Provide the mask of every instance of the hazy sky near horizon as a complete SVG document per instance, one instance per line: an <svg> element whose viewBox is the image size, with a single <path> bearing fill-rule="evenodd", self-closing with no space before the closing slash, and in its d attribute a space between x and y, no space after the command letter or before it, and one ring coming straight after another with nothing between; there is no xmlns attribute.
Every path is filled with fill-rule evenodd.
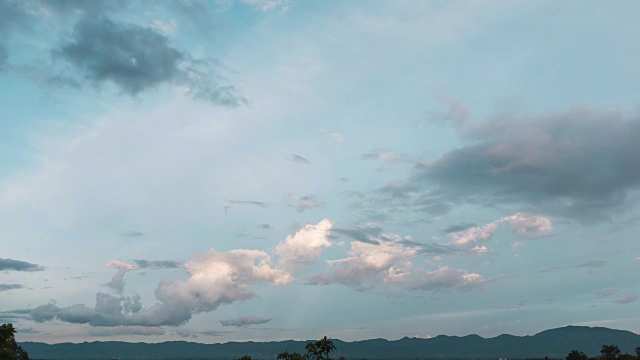
<svg viewBox="0 0 640 360"><path fill-rule="evenodd" d="M637 45L639 2L632 1L306 1L287 0L151 1L0 0L0 323L13 322L19 330L18 341L75 342L96 340L225 342L230 341L335 338L350 340L412 336L528 334L566 325L597 325L640 332L640 243L637 237L640 226L640 49Z"/></svg>

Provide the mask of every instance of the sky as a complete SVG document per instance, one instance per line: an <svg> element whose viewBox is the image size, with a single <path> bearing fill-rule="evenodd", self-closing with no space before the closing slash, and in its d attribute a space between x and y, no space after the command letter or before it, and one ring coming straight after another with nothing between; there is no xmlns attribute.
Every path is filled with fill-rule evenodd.
<svg viewBox="0 0 640 360"><path fill-rule="evenodd" d="M182 340L206 343L331 338L348 340L478 334L489 338L503 333L526 335L566 325L602 326L640 332L640 241L640 88L637 1L326 1L278 0L160 1L0 0L0 323L13 322L19 341L68 342L120 340L152 342Z"/></svg>

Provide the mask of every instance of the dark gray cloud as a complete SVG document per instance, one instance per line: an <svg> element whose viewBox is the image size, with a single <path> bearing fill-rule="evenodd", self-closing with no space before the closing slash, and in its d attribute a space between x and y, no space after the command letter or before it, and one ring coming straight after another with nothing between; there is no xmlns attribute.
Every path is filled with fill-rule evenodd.
<svg viewBox="0 0 640 360"><path fill-rule="evenodd" d="M132 230L121 234L122 237L126 237L130 238L135 237L141 237L145 235L141 232L136 230Z"/></svg>
<svg viewBox="0 0 640 360"><path fill-rule="evenodd" d="M609 265L609 261L605 259L598 259L596 260L591 260L585 261L575 266L575 267L580 268L600 268L605 267Z"/></svg>
<svg viewBox="0 0 640 360"><path fill-rule="evenodd" d="M241 317L237 319L223 320L219 322L222 326L245 327L251 325L263 324L268 322L272 320L272 318L264 318L252 316L245 317Z"/></svg>
<svg viewBox="0 0 640 360"><path fill-rule="evenodd" d="M24 261L16 260L5 258L0 258L0 271L6 271L10 270L17 271L23 271L27 272L40 271L44 270L44 267Z"/></svg>
<svg viewBox="0 0 640 360"><path fill-rule="evenodd" d="M261 224L257 227L261 227L259 228L266 230L270 230L274 228L270 225L265 223L266 224Z"/></svg>
<svg viewBox="0 0 640 360"><path fill-rule="evenodd" d="M145 90L154 88L163 84L180 84L188 87L191 96L226 106L237 106L246 102L231 85L223 84L223 78L216 72L217 62L211 59L195 59L188 53L172 47L168 38L152 29L133 24L115 22L105 17L98 18L86 17L77 22L69 40L59 45L53 52L54 57L64 60L83 75L85 79L96 85L108 82L113 83L125 93L134 96Z"/></svg>
<svg viewBox="0 0 640 360"><path fill-rule="evenodd" d="M263 208L268 206L268 204L264 202L251 200L227 200L229 203L237 205L252 205L260 207L264 207Z"/></svg>
<svg viewBox="0 0 640 360"><path fill-rule="evenodd" d="M166 325L177 326L187 322L191 317L190 309L170 304L156 304L148 308L143 309L138 296L131 297L115 296L99 292L96 296L96 304L93 308L78 304L62 308L57 306L54 302L31 309L21 309L5 312L14 316L27 315L36 322L45 322L57 319L64 322L108 327L121 326L136 326L153 327Z"/></svg>
<svg viewBox="0 0 640 360"><path fill-rule="evenodd" d="M180 262L169 260L148 260L138 259L133 261L139 268L154 269L171 269L180 267L182 263Z"/></svg>
<svg viewBox="0 0 640 360"><path fill-rule="evenodd" d="M607 219L613 210L623 210L629 203L631 193L640 188L640 157L636 156L640 150L640 120L639 116L627 117L619 112L574 108L569 110L528 117L500 117L477 123L466 123L458 128L462 138L467 144L448 152L435 161L416 164L415 173L406 182L384 189L389 197L417 208L420 201L431 203L471 203L487 205L514 204L521 206L536 206L548 212L581 219Z"/></svg>
<svg viewBox="0 0 640 360"><path fill-rule="evenodd" d="M444 229L443 232L448 233L456 232L465 230L474 227L478 226L477 225L473 223L461 223L457 224L451 225Z"/></svg>
<svg viewBox="0 0 640 360"><path fill-rule="evenodd" d="M300 155L295 154L291 154L290 159L291 160L294 162L301 164L305 164L310 165L311 163L309 160L304 157Z"/></svg>
<svg viewBox="0 0 640 360"><path fill-rule="evenodd" d="M330 231L333 236L334 234L346 236L354 240L358 241L372 244L377 245L380 243L378 239L384 236L381 236L382 228L373 226L366 227L362 227L355 229L350 229L334 228Z"/></svg>
<svg viewBox="0 0 640 360"><path fill-rule="evenodd" d="M63 44L53 54L64 59L79 69L91 80L97 83L109 80L115 83L124 91L134 96L144 90L175 79L178 75L180 62L186 56L181 52L169 46L168 38L150 29L131 24L122 24L111 21L107 18L95 19L86 18L76 23L71 41Z"/></svg>
<svg viewBox="0 0 640 360"><path fill-rule="evenodd" d="M19 284L0 284L0 292L15 289L19 289L23 288L23 286Z"/></svg>

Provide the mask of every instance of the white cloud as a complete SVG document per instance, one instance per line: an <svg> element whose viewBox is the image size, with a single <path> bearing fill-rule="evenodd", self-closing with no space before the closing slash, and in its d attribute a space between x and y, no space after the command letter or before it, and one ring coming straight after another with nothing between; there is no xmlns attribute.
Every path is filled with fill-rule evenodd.
<svg viewBox="0 0 640 360"><path fill-rule="evenodd" d="M208 252L197 256L185 264L185 268L191 277L185 280L163 280L156 291L157 298L164 303L180 308L185 308L195 312L205 312L215 310L219 305L232 303L238 300L245 300L253 298L255 294L248 289L249 285L262 281L278 285L289 283L294 279L291 274L283 270L272 267L270 256L263 251L257 250L239 249L226 252L219 252L212 249Z"/></svg>
<svg viewBox="0 0 640 360"><path fill-rule="evenodd" d="M285 239L277 245L275 252L279 259L279 267L286 269L294 269L302 265L307 265L314 261L321 253L322 249L332 246L327 237L334 224L328 219L323 219L317 225L309 224L306 225L292 236L288 235Z"/></svg>
<svg viewBox="0 0 640 360"><path fill-rule="evenodd" d="M457 249L469 251L479 254L484 254L489 250L484 246L478 245L478 243L490 240L498 229L500 224L506 223L510 229L519 236L526 239L550 236L553 229L552 222L550 218L540 215L534 215L522 213L515 213L515 214L498 219L483 226L475 226L462 230L448 233L450 240L449 245ZM522 246L522 242L517 242L511 247L515 248Z"/></svg>

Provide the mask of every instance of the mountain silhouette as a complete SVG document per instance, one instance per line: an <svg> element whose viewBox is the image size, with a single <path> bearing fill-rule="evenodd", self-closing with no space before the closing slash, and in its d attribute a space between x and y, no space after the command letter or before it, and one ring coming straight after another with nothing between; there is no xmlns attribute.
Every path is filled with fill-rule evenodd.
<svg viewBox="0 0 640 360"><path fill-rule="evenodd" d="M441 335L427 339L407 337L393 341L377 339L349 342L333 339L337 349L333 354L336 358L343 356L348 359L451 359L540 358L547 356L551 358L562 359L572 350L577 349L591 356L598 355L602 345L617 345L623 352L634 353L634 348L640 346L640 335L627 331L598 327L568 326L561 328L546 330L532 336L517 336L504 334L493 338L484 338L478 335L456 336ZM304 347L307 341L288 340L275 342L232 342L220 344L205 344L181 341L156 343L96 342L47 344L34 342L26 342L20 343L33 359L123 359L237 359L242 355L251 355L254 360L263 359L274 360L277 354L286 351L304 353Z"/></svg>

